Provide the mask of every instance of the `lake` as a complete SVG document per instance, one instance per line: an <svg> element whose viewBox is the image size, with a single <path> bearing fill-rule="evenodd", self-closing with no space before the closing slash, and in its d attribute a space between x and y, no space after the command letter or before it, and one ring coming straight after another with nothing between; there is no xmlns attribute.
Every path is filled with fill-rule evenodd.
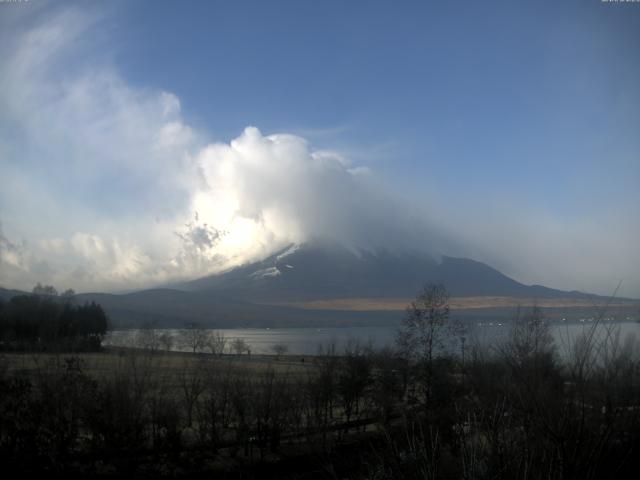
<svg viewBox="0 0 640 480"><path fill-rule="evenodd" d="M273 346L279 344L286 345L288 354L301 355L312 355L318 353L319 348L335 344L337 352L342 352L348 341L357 341L363 344L371 344L375 349L393 345L398 327L370 327L358 326L354 327L309 328L277 328L215 329L210 331L222 333L227 341L227 347L235 338L242 338L249 346L252 354L271 354ZM498 345L511 329L511 323L490 322L486 323L477 322L468 327L466 335L468 345L475 343L489 347ZM555 340L559 353L563 354L571 340L593 327L593 320L586 319L582 322L561 322L550 324L550 330ZM640 323L633 321L625 322L602 322L599 332L601 336L604 328L612 329L621 340L633 337L640 340ZM104 346L136 346L136 340L140 330L131 329L110 331L103 343ZM178 344L184 329L152 330L157 333L168 333L172 338L173 342L172 351L189 351L189 348Z"/></svg>

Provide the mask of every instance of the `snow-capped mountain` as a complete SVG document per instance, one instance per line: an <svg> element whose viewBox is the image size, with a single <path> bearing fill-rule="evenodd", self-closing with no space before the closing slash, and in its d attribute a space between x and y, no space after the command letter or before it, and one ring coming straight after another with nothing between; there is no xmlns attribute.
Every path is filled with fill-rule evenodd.
<svg viewBox="0 0 640 480"><path fill-rule="evenodd" d="M336 245L325 246L305 244L291 246L262 261L239 267L224 273L205 277L185 284L180 287L189 291L211 291L233 298L257 302L304 301L308 300L361 297L372 298L412 298L426 282L442 282L453 296L506 296L546 298L574 296L579 294L559 291L540 286L528 286L514 280L485 264L468 259L448 257L434 258L427 255L379 251L375 252L349 249Z"/></svg>
<svg viewBox="0 0 640 480"><path fill-rule="evenodd" d="M215 327L258 326L388 325L398 321L407 302L415 296L427 282L443 283L453 297L511 297L514 305L521 299L560 299L560 304L570 299L598 298L577 292L565 292L535 285L527 286L482 263L467 259L444 257L436 259L426 255L352 250L336 245L306 245L291 246L261 261L238 267L226 272L163 289L152 289L120 295L93 293L76 295L76 302L94 301L103 305L117 328L145 325L176 326L193 323ZM513 315L513 307L489 302L485 305L468 307L455 313L477 319L484 315L493 318ZM23 292L0 289L0 298L8 299ZM571 315L562 307L557 313L564 318ZM354 303L367 304L366 308L350 308Z"/></svg>

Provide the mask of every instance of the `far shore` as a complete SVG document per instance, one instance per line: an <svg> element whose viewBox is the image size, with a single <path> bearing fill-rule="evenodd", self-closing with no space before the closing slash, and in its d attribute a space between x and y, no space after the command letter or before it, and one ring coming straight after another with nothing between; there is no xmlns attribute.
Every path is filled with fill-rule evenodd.
<svg viewBox="0 0 640 480"><path fill-rule="evenodd" d="M452 310L459 310L493 308L506 308L519 307L525 308L536 306L543 308L591 308L604 306L602 299L580 298L539 299L501 296L474 296L472 297L451 297L449 304ZM288 302L273 304L283 306L312 310L368 311L404 311L413 299L407 298L341 298L298 302ZM608 304L609 308L623 307L628 308L640 308L640 300L616 299Z"/></svg>

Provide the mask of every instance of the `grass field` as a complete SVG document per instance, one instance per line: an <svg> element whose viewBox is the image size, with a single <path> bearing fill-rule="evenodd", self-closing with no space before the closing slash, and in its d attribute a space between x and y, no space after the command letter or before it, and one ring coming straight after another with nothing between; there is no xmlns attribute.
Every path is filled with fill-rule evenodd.
<svg viewBox="0 0 640 480"><path fill-rule="evenodd" d="M70 359L77 359L83 372L92 377L99 378L130 369L135 365L149 369L165 377L181 375L185 372L196 371L204 369L223 372L231 369L240 373L257 374L272 370L278 373L287 373L295 376L303 374L314 368L313 357L283 355L279 358L273 355L230 355L216 356L204 353L173 352L165 351L152 353L141 349L108 347L103 352L81 353L0 353L0 368L9 374L37 375L68 368Z"/></svg>

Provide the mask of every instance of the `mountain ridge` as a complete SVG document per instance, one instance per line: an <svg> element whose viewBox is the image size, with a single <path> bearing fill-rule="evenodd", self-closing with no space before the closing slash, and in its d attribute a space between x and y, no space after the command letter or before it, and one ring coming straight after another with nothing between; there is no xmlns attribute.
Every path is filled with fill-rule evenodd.
<svg viewBox="0 0 640 480"><path fill-rule="evenodd" d="M386 251L357 251L334 245L305 245L289 246L260 261L246 264L215 275L211 275L180 284L120 294L98 293L81 293L74 297L76 302L97 302L104 307L116 328L147 326L178 327L193 323L213 327L268 327L375 325L387 325L398 322L406 305L427 282L443 283L452 297L452 310L455 315L471 318L507 317L513 314L513 306L527 299L545 300L548 312L557 311L564 317L571 308L583 315L587 305L608 298L574 291L566 292L538 285L525 285L512 279L486 264L474 260L444 256L438 259L414 253L394 253ZM0 299L6 300L23 292L0 288ZM482 299L464 302L475 297Z"/></svg>
<svg viewBox="0 0 640 480"><path fill-rule="evenodd" d="M354 251L333 245L328 247L319 247L312 245L290 246L260 261L244 265L223 273L207 276L182 284L177 287L189 291L216 291L235 298L241 297L255 302L292 301L303 301L333 298L365 297L380 298L414 296L425 283L443 283L452 296L508 296L532 298L586 297L591 295L580 292L568 292L537 285L526 285L514 280L482 262L464 258L441 256L439 262L431 256L412 253L393 253L386 251Z"/></svg>

